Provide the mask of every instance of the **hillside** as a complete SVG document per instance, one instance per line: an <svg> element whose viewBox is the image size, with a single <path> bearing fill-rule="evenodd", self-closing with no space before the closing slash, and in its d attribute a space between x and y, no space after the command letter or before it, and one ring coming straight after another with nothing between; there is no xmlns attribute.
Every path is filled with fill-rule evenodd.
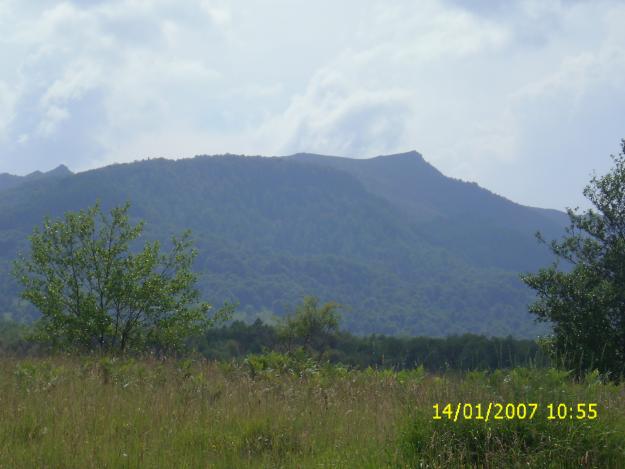
<svg viewBox="0 0 625 469"><path fill-rule="evenodd" d="M545 251L537 248L534 234L538 229L549 238L558 237L569 218L562 212L522 206L471 183L446 177L423 159L419 153L414 152L366 159L354 159L307 154L298 154L291 157L296 160L340 169L358 178L370 192L382 197L403 211L416 226L419 234L433 244L439 245L474 264L518 271L533 270L543 266L545 261Z"/></svg>
<svg viewBox="0 0 625 469"><path fill-rule="evenodd" d="M443 335L466 332L502 335L531 336L541 330L526 311L532 295L519 281L518 272L549 263L548 252L531 238L538 228L550 234L558 231L560 214L517 205L472 184L446 178L415 152L363 160L303 155L281 158L228 156L200 157L175 161L159 159L112 166L73 175L33 180L0 192L0 294L0 312L28 311L16 301L15 285L7 276L9 262L19 249L26 249L26 236L47 215L55 217L93 204L99 198L105 208L131 200L133 216L146 220L146 238L164 239L191 227L200 253L195 268L202 272L200 285L207 298L216 303L227 299L239 301L241 315L284 314L307 293L345 304L344 325L353 332L422 335Z"/></svg>

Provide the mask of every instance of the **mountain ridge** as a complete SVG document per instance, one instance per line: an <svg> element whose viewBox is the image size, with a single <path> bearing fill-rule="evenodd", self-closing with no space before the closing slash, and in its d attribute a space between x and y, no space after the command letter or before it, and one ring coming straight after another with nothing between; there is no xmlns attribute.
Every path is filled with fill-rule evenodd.
<svg viewBox="0 0 625 469"><path fill-rule="evenodd" d="M512 236L528 248L535 243L534 232L540 228L550 238L560 234L568 219L565 213L555 210L524 206L492 192L474 183L447 177L424 159L420 153L414 151L395 155L387 155L366 159L349 159L309 154L297 154L287 157L313 164L328 165L345 171L359 178L369 190L383 197L404 210L422 229L422 235L451 249L458 255L462 255L466 246L464 240L467 231L483 230L483 236L474 240L494 251L491 255L481 250L470 258L489 266L506 267L516 266L515 262L522 260L520 256L512 256L507 244L500 239L485 235L489 233L499 233L503 236ZM536 269L543 259L532 256L518 267L525 269ZM536 225L536 229L530 233L525 229L528 224ZM445 240L440 239L441 231L449 234ZM454 231L459 236L453 236Z"/></svg>
<svg viewBox="0 0 625 469"><path fill-rule="evenodd" d="M0 173L0 191L7 190L25 183L35 181L44 178L69 176L73 174L66 165L61 164L49 171L45 172L37 170L24 176L20 176L7 173Z"/></svg>
<svg viewBox="0 0 625 469"><path fill-rule="evenodd" d="M546 329L534 323L526 308L532 297L517 277L520 270L547 262L548 257L529 241L540 226L527 227L527 234L504 226L472 224L475 214L483 212L482 221L499 216L488 211L501 205L507 210L502 216L510 218L520 209L524 222L551 223L527 207L516 208L481 191L476 197L473 185L456 185L413 151L402 156L343 161L317 155L281 157L204 155L177 160L153 159L108 166L71 175L43 178L0 193L0 313L30 314L16 298L16 285L8 278L8 265L18 250L27 250L26 235L47 216L60 217L65 211L82 209L100 200L105 209L131 200L131 217L146 220L145 238L166 241L169 236L191 227L200 253L196 263L203 294L215 303L225 300L240 301L239 314L248 318L286 313L307 294L318 295L323 301L334 300L346 305L345 324L352 332L421 335L445 335L466 332L505 335L532 336ZM468 201L489 202L472 208L473 212L465 218L454 204L461 204L469 189ZM451 187L451 202L437 191ZM508 250L519 251L502 262L500 255ZM400 203L402 195L416 199Z"/></svg>

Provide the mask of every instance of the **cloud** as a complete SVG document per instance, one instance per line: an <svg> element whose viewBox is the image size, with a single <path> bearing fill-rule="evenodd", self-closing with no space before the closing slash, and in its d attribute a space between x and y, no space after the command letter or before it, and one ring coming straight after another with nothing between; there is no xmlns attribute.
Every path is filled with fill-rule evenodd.
<svg viewBox="0 0 625 469"><path fill-rule="evenodd" d="M7 84L0 81L0 145L8 138L9 131L9 127L14 118L16 98L14 93Z"/></svg>
<svg viewBox="0 0 625 469"><path fill-rule="evenodd" d="M55 106L51 106L47 108L42 120L37 128L37 133L41 136L46 137L52 135L56 130L62 121L68 119L69 113L67 109Z"/></svg>
<svg viewBox="0 0 625 469"><path fill-rule="evenodd" d="M138 2L125 0L110 2L40 4L38 8L29 9L16 3L4 5L13 22L0 45L14 74L0 77L9 81L0 88L0 135L4 137L5 152L2 164L8 166L12 159L21 173L49 165L42 161L53 156L40 151L46 142L71 140L70 128L75 139L88 137L91 145L79 145L87 151L77 155L74 147L66 149L66 163L76 167L88 167L108 153L116 140L131 138L149 128L155 128L172 120L197 119L203 111L194 109L219 73L211 69L206 59L186 47L199 37L210 41L227 22L227 9L205 9L206 5L191 4L174 8L176 2ZM90 107L95 114L83 119ZM197 50L203 43L198 41Z"/></svg>
<svg viewBox="0 0 625 469"><path fill-rule="evenodd" d="M287 154L303 151L354 156L369 156L398 149L402 142L406 122L410 109L406 102L410 93L400 89L373 90L362 87L343 76L331 70L322 70L312 78L303 94L294 96L286 110L263 126L258 133L261 139L272 139L278 153Z"/></svg>
<svg viewBox="0 0 625 469"><path fill-rule="evenodd" d="M623 133L618 123L625 97L620 81L625 71L625 4L616 0L593 1L537 0L488 1L440 0L407 1L357 0L308 2L287 0L233 2L228 0L146 1L135 0L36 2L0 2L0 55L4 66L0 74L0 170L24 173L65 163L75 169L154 156L176 157L204 153L282 154L303 151L363 157L416 149L448 175L474 180L519 202L560 207L577 197L592 168L603 170ZM590 159L588 154L606 155L606 159Z"/></svg>

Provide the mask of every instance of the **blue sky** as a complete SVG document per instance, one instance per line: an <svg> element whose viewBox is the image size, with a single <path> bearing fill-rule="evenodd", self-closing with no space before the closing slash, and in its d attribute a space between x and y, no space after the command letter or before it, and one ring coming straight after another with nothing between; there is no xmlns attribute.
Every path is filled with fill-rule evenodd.
<svg viewBox="0 0 625 469"><path fill-rule="evenodd" d="M151 157L179 158L202 154L231 153L283 155L302 151L363 158L415 149L447 175L472 181L522 204L558 208L585 204L581 193L593 170L602 173L610 168L609 154L618 152L620 139L625 137L625 27L625 2L568 0L463 1L459 0L381 1L355 0L330 1L268 0L263 1L161 0L78 1L70 2L0 0L0 171L21 174L65 164L75 171Z"/></svg>

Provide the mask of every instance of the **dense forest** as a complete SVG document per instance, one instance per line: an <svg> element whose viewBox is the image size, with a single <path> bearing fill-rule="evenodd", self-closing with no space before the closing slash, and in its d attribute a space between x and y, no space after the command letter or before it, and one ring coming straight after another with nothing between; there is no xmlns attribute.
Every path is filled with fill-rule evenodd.
<svg viewBox="0 0 625 469"><path fill-rule="evenodd" d="M58 217L69 210L83 209L99 199L105 209L131 201L130 216L146 221L145 238L163 240L190 227L199 253L194 269L200 272L199 286L205 298L217 305L227 300L238 303L236 318L252 322L257 316L269 321L288 312L305 295L312 294L324 301L334 300L342 305L343 324L351 333L435 336L468 333L531 337L546 330L544 325L535 324L526 307L534 296L519 280L519 273L536 269L550 261L549 252L532 238L537 229L549 237L557 237L565 223L564 214L517 205L472 184L445 177L414 152L365 160L342 159L312 155L296 155L285 158L267 158L226 155L172 161L160 159L116 165L73 175L62 168L50 174L11 180L10 187L0 187L0 314L20 321L37 315L18 299L18 288L9 274L12 259L28 248L27 236L47 216Z"/></svg>

